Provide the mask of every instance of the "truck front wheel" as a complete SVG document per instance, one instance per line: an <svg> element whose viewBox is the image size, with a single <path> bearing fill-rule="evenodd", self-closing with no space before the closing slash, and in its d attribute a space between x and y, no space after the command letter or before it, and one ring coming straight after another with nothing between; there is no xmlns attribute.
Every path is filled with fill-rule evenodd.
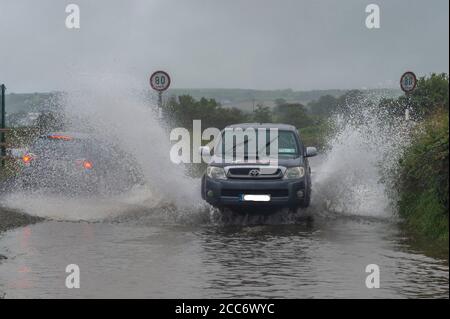
<svg viewBox="0 0 450 319"><path fill-rule="evenodd" d="M303 200L301 201L300 206L301 208L305 208L309 207L311 200L311 179L309 175L307 178L307 183L305 191L305 196Z"/></svg>

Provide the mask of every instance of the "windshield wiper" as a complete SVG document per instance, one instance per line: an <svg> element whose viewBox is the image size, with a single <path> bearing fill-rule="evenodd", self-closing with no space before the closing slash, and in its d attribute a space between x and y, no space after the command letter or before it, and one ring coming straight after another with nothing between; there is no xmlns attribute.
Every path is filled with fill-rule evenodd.
<svg viewBox="0 0 450 319"><path fill-rule="evenodd" d="M250 140L247 140L238 144L236 144L231 148L226 151L226 153L230 152L231 151L235 151L238 145L239 146L243 144L245 145L246 143L247 145Z"/></svg>

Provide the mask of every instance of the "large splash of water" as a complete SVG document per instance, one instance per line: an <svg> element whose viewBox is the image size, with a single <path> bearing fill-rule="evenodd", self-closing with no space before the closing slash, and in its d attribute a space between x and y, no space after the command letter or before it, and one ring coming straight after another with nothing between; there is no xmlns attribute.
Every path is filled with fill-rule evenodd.
<svg viewBox="0 0 450 319"><path fill-rule="evenodd" d="M349 215L380 217L390 217L395 215L395 200L390 187L392 180L391 172L395 169L405 147L409 142L410 129L415 124L400 117L394 118L388 114L388 111L379 108L380 95L366 95L344 106L347 114L335 114L332 118L332 124L335 130L328 143L329 148L314 168L314 205L316 210Z"/></svg>
<svg viewBox="0 0 450 319"><path fill-rule="evenodd" d="M79 199L54 196L38 192L31 194L19 190L3 198L3 205L35 215L56 219L75 220L81 219L88 220L107 218L138 208L142 210L149 209L159 206L175 206L180 211L191 211L201 207L200 183L186 175L184 168L170 162L170 144L167 133L159 121L154 102L147 97L143 88L137 84L139 82L123 76L85 77L74 83L74 90L62 95L59 102L62 106L67 125L66 131L86 132L103 140L111 141L136 161L143 175L144 184L133 188L127 193L106 198Z"/></svg>

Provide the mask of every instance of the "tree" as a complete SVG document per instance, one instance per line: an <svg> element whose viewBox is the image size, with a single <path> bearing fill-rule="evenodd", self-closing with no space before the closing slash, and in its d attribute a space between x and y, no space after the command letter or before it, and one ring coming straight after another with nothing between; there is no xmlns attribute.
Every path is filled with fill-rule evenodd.
<svg viewBox="0 0 450 319"><path fill-rule="evenodd" d="M433 113L438 109L449 111L449 79L448 74L443 73L439 74L432 73L429 78L423 77L419 78L416 89L410 94L410 105L413 109L415 114L420 117L427 116ZM406 105L407 96L402 96L400 99L401 104Z"/></svg>
<svg viewBox="0 0 450 319"><path fill-rule="evenodd" d="M257 105L252 117L254 122L263 123L268 123L272 122L272 116L271 112L269 108L262 105L263 104L259 104Z"/></svg>
<svg viewBox="0 0 450 319"><path fill-rule="evenodd" d="M281 98L278 98L274 100L275 105L278 106L282 105L287 104L287 101L285 99Z"/></svg>
<svg viewBox="0 0 450 319"><path fill-rule="evenodd" d="M305 106L301 104L297 103L290 104L285 104L275 107L274 112L274 117L276 122L294 125L295 127L299 128L308 126L311 124L311 120L308 115Z"/></svg>
<svg viewBox="0 0 450 319"><path fill-rule="evenodd" d="M224 108L214 99L210 99L202 98L198 101L189 95L182 95L177 98L172 96L164 107L164 116L171 127L179 126L187 128L191 128L193 120L202 120L202 127L215 127L221 129L230 124L243 122L248 118L241 110L234 108Z"/></svg>
<svg viewBox="0 0 450 319"><path fill-rule="evenodd" d="M310 109L311 114L321 116L328 116L334 112L336 111L339 102L338 99L333 96L329 95L325 95L320 97L317 101L313 101L308 104L308 108Z"/></svg>

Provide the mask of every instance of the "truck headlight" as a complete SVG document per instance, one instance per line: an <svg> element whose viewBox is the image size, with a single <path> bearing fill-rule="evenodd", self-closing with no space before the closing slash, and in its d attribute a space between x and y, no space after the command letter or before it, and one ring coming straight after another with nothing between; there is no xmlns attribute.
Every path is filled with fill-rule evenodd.
<svg viewBox="0 0 450 319"><path fill-rule="evenodd" d="M297 179L302 178L305 174L305 168L301 166L297 167L291 167L286 170L283 178L286 179Z"/></svg>
<svg viewBox="0 0 450 319"><path fill-rule="evenodd" d="M213 179L226 179L226 176L224 168L220 167L210 166L208 166L206 172L207 176Z"/></svg>

